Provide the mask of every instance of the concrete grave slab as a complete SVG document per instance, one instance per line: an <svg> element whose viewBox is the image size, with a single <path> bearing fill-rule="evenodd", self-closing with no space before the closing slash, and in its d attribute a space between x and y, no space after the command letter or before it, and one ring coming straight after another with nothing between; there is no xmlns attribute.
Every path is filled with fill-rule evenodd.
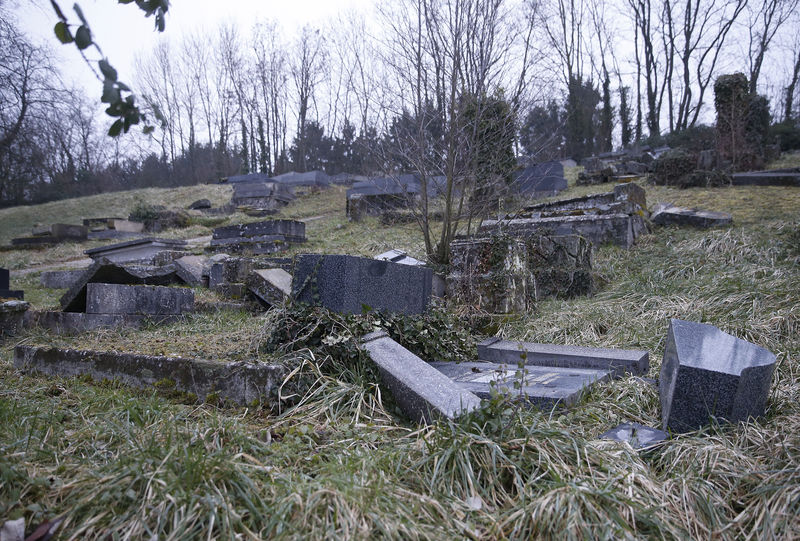
<svg viewBox="0 0 800 541"><path fill-rule="evenodd" d="M609 370L613 376L618 377L627 372L636 375L646 374L649 369L649 352L641 350L633 350L585 347L510 341L497 338L490 338L478 344L478 358L483 361L509 364L515 366L522 360L527 366L541 366Z"/></svg>
<svg viewBox="0 0 800 541"><path fill-rule="evenodd" d="M61 298L60 303L64 311L73 312L84 312L86 308L86 291L88 283L165 285L173 283L177 280L174 265L167 265L160 267L153 267L115 264L106 259L102 259L93 263L79 278Z"/></svg>
<svg viewBox="0 0 800 541"><path fill-rule="evenodd" d="M88 283L87 289L86 313L93 314L167 315L177 315L192 311L194 307L194 293L191 289L159 286Z"/></svg>
<svg viewBox="0 0 800 541"><path fill-rule="evenodd" d="M90 256L93 260L107 259L112 262L116 263L139 262L142 264L147 264L152 262L154 257L159 253L166 250L173 251L180 251L185 250L186 242L182 240L174 239L164 239L151 237L147 237L104 246L84 251L84 253Z"/></svg>
<svg viewBox="0 0 800 541"><path fill-rule="evenodd" d="M697 209L691 209L675 206L669 203L659 203L654 207L650 220L659 225L667 225L690 226L702 228L730 225L733 222L731 214Z"/></svg>
<svg viewBox="0 0 800 541"><path fill-rule="evenodd" d="M629 443L635 449L648 448L667 440L669 436L666 432L636 423L623 423L599 435L599 439L603 439Z"/></svg>
<svg viewBox="0 0 800 541"><path fill-rule="evenodd" d="M407 255L405 251L393 249L375 256L373 259L389 261L396 263L415 266L424 266L425 262L416 259Z"/></svg>
<svg viewBox="0 0 800 541"><path fill-rule="evenodd" d="M713 420L735 423L764 415L776 359L775 355L766 349L726 333L711 325L672 319L668 331L659 382L659 391L662 411L663 431L684 432L695 430L709 424Z"/></svg>
<svg viewBox="0 0 800 541"><path fill-rule="evenodd" d="M294 220L268 220L266 221L235 225L215 228L212 233L213 239L227 239L247 237L282 236L286 242L295 243L300 243L305 242L306 238L305 231L305 222Z"/></svg>
<svg viewBox="0 0 800 541"><path fill-rule="evenodd" d="M74 270L46 271L41 273L40 278L40 283L43 287L53 289L69 289L80 277L85 271L86 270Z"/></svg>
<svg viewBox="0 0 800 541"><path fill-rule="evenodd" d="M575 404L594 383L605 381L610 378L611 372L607 370L527 365L522 368L522 373L518 373L519 367L514 364L483 362L431 362L431 366L457 383L460 387L473 393L481 398L487 399L491 397L491 390L494 385L496 390L525 400L538 407L551 408L555 406L569 406Z"/></svg>
<svg viewBox="0 0 800 541"><path fill-rule="evenodd" d="M292 276L283 269L276 268L274 269L258 269L254 270L250 273L246 282L249 290L259 299L270 306L275 306L283 304L291 295L291 290Z"/></svg>
<svg viewBox="0 0 800 541"><path fill-rule="evenodd" d="M292 297L298 302L323 306L338 313L361 314L365 305L376 311L395 312L406 314L417 314L425 311L430 303L432 284L432 269L343 255L300 254L295 259L292 287Z"/></svg>
<svg viewBox="0 0 800 541"><path fill-rule="evenodd" d="M282 235L263 235L263 236L214 239L210 240L209 251L220 250L238 254L247 253L252 255L267 254L271 254L286 250L290 246Z"/></svg>
<svg viewBox="0 0 800 541"><path fill-rule="evenodd" d="M88 375L97 381L108 380L118 380L127 385L139 388L149 388L164 380L174 382L176 390L195 394L202 401L210 395L242 405L262 404L268 406L277 405L278 389L287 373L283 366L244 362L223 362L168 356L154 356L128 353L104 352L28 346L17 346L14 351L14 367L24 372L70 377Z"/></svg>
<svg viewBox="0 0 800 541"><path fill-rule="evenodd" d="M732 175L732 184L738 186L746 185L763 186L800 186L800 169L790 170L762 171L754 172L736 173Z"/></svg>
<svg viewBox="0 0 800 541"><path fill-rule="evenodd" d="M480 398L460 386L393 340L383 331L377 331L364 336L361 341L363 347L378 366L382 379L403 411L411 418L421 423L430 423L439 418L451 419L480 407Z"/></svg>

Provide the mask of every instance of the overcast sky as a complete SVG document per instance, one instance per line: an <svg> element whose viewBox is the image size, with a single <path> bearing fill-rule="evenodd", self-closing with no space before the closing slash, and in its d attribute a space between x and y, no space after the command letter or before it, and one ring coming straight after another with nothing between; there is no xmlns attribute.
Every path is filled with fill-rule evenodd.
<svg viewBox="0 0 800 541"><path fill-rule="evenodd" d="M163 36L175 40L186 32L205 29L213 33L220 22L233 22L246 31L258 20L277 20L288 37L305 24L320 24L340 12L354 10L361 12L372 11L372 0L171 0ZM143 12L133 4L121 5L114 0L77 0L90 24L94 39L117 70L122 81L132 84L134 72L134 60L137 54L148 51L156 44L160 34L154 30L153 17L145 18ZM99 96L101 88L73 45L60 47L53 32L53 27L58 20L48 0L7 0L25 32L36 41L50 45L59 59L65 77L83 85L91 96ZM56 0L71 22L79 20L72 10L75 0ZM97 55L93 49L88 49L90 59L95 60Z"/></svg>

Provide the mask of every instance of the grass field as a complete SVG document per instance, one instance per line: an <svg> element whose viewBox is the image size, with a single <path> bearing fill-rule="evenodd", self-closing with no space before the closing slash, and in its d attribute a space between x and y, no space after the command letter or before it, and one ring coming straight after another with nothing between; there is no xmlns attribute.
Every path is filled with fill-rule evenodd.
<svg viewBox="0 0 800 541"><path fill-rule="evenodd" d="M626 446L597 440L597 435L625 420L660 427L658 390L634 376L598 386L571 410L540 411L521 409L500 400L457 422L420 427L404 419L362 359L345 368L343 359L326 359L326 349L309 348L292 354L314 384L295 408L278 410L223 408L187 403L160 390L132 390L113 383L21 375L11 366L11 351L18 342L233 359L276 360L262 345L282 319L282 313L250 314L226 311L193 316L172 326L62 337L35 330L2 344L0 359L0 520L24 516L30 525L64 515L61 533L64 539L326 538L481 539L559 538L800 539L800 188L749 187L681 190L646 185L649 204L661 201L733 213L733 227L706 231L666 228L644 236L628 251L608 246L595 251L595 266L604 284L594 297L541 301L531 313L498 321L498 332L509 338L566 344L647 349L651 354L650 378L658 377L669 317L705 322L770 349L779 357L765 418L736 426L716 426L679 436L652 450L637 452ZM357 224L345 220L343 188L300 197L278 216L307 220L308 243L292 250L371 255L389 248L401 248L420 258L424 253L416 226L384 226L374 219ZM124 213L138 194L125 192L125 203L104 196L47 204L48 215L72 223L83 217ZM16 269L81 257L86 244L29 253L0 251L0 265ZM0 210L0 239L24 234L33 222L47 222L44 206ZM222 186L205 186L139 195L179 207L203 196L220 203L227 197ZM11 280L38 306L54 306L60 292L38 288L38 272ZM571 187L564 198L611 189L607 186ZM209 234L209 228L198 225L172 236Z"/></svg>

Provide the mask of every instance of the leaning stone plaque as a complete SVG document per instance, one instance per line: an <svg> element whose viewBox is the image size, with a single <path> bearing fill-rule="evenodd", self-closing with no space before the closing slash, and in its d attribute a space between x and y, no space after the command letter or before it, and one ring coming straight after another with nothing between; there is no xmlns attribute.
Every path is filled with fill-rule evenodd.
<svg viewBox="0 0 800 541"><path fill-rule="evenodd" d="M711 325L672 319L669 327L659 381L663 431L686 432L701 428L714 420L735 423L764 414L776 358L771 352L761 347L730 335Z"/></svg>

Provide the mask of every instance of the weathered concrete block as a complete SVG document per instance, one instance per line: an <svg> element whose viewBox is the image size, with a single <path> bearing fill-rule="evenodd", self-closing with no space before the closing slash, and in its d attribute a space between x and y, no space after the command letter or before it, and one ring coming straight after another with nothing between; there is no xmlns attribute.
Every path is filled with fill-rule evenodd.
<svg viewBox="0 0 800 541"><path fill-rule="evenodd" d="M431 297L432 269L343 255L300 254L296 257L292 286L292 297L299 302L323 306L335 312L352 314L361 313L366 305L375 311L397 312L407 314L423 313L427 308Z"/></svg>
<svg viewBox="0 0 800 541"><path fill-rule="evenodd" d="M203 256L189 255L175 260L176 275L186 284L192 286L200 286L207 285L207 278L204 278L204 274L207 277L208 268L210 267L209 262L209 258Z"/></svg>
<svg viewBox="0 0 800 541"><path fill-rule="evenodd" d="M491 397L493 387L498 391L523 399L532 405L545 408L551 408L555 406L569 406L575 404L593 384L609 379L611 372L606 370L526 365L521 369L516 365L486 362L466 362L462 363L442 362L431 362L431 366L458 384L462 389L467 390L482 398L487 399Z"/></svg>
<svg viewBox="0 0 800 541"><path fill-rule="evenodd" d="M633 350L585 347L510 341L497 338L490 338L478 344L478 355L479 359L496 363L504 363L514 366L521 361L528 365L556 367L597 369L610 371L616 378L626 372L636 375L646 374L649 369L649 352L641 350Z"/></svg>
<svg viewBox="0 0 800 541"><path fill-rule="evenodd" d="M87 351L29 346L17 346L14 351L14 366L20 371L68 377L88 375L97 381L108 380L117 380L132 387L147 388L164 381L174 382L176 390L195 394L201 400L206 400L209 395L241 405L261 404L267 406L278 405L278 388L282 383L286 373L284 366L239 362L229 363L179 357L155 356L125 353Z"/></svg>
<svg viewBox="0 0 800 541"><path fill-rule="evenodd" d="M40 276L40 283L43 287L53 289L68 289L76 282L85 271L85 269L81 269L77 270L45 271Z"/></svg>
<svg viewBox="0 0 800 541"><path fill-rule="evenodd" d="M452 418L480 407L480 399L472 393L455 384L447 377L393 340L384 331L377 331L362 337L362 346L378 366L382 379L403 411L411 418L421 423L430 423L439 418Z"/></svg>
<svg viewBox="0 0 800 541"><path fill-rule="evenodd" d="M265 236L247 237L240 237L217 239L212 239L208 251L223 250L227 252L240 254L247 253L254 255L265 254L271 254L286 250L290 247L282 235L263 235Z"/></svg>
<svg viewBox="0 0 800 541"><path fill-rule="evenodd" d="M147 316L126 314L93 314L78 312L41 311L27 311L24 322L27 327L39 327L50 330L59 334L77 334L88 331L103 328L123 328L138 329L146 322L162 324L178 320L181 316L173 315L151 315Z"/></svg>
<svg viewBox="0 0 800 541"><path fill-rule="evenodd" d="M0 341L3 337L16 335L22 329L25 313L30 307L30 303L20 300L13 300L9 301L0 302Z"/></svg>
<svg viewBox="0 0 800 541"><path fill-rule="evenodd" d="M123 314L146 315L176 315L192 311L194 307L194 293L191 289L156 286L89 283L87 289L86 312L93 314Z"/></svg>
<svg viewBox="0 0 800 541"><path fill-rule="evenodd" d="M655 207L651 216L651 220L658 225L668 225L689 226L701 228L730 225L732 222L732 216L727 213L708 211L700 209L691 209L674 206L668 203L667 204L659 203Z"/></svg>
<svg viewBox="0 0 800 541"><path fill-rule="evenodd" d="M291 290L292 276L287 272L282 269L258 269L252 271L248 277L247 285L249 290L259 299L268 305L275 306L283 304L291 295Z"/></svg>
<svg viewBox="0 0 800 541"><path fill-rule="evenodd" d="M735 423L763 415L765 410L776 359L775 355L761 347L730 335L711 325L672 319L668 331L659 382L663 429L675 432L692 431L708 424L713 420Z"/></svg>

